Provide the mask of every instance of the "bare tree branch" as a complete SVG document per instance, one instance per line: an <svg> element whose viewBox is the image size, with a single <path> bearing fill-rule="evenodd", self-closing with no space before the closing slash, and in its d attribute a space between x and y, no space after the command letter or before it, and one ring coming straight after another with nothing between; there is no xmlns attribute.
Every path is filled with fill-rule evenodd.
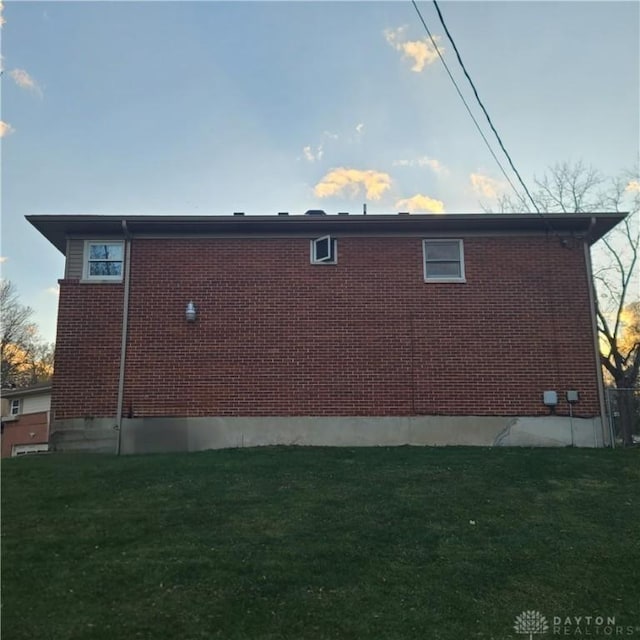
<svg viewBox="0 0 640 640"><path fill-rule="evenodd" d="M608 181L598 170L581 162L573 163L564 162L551 167L543 176L534 180L535 188L532 195L542 213L583 213L613 211L629 213L622 224L612 231L594 247L594 284L596 288L597 324L599 333L602 337L600 359L603 367L617 388L638 388L640 367L640 289L638 270L640 247L640 172L638 168L624 172ZM497 198L500 212L522 212L522 206L508 195ZM622 431L625 443L630 444L631 434L627 424ZM631 336L638 336L638 340L632 340ZM628 321L629 315L636 320Z"/></svg>

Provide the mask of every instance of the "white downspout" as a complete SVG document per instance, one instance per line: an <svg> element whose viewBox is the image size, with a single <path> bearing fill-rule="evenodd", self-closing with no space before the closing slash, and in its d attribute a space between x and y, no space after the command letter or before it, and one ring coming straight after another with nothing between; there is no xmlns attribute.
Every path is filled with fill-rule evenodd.
<svg viewBox="0 0 640 640"><path fill-rule="evenodd" d="M115 428L117 432L116 455L121 455L122 424L124 393L125 371L129 307L130 285L130 268L131 236L125 218L122 221L122 227L125 240L124 273L124 292L122 322L120 362L119 371L116 424Z"/></svg>
<svg viewBox="0 0 640 640"><path fill-rule="evenodd" d="M595 286L593 278L591 259L588 239L591 232L596 223L596 218L592 216L589 228L584 240L584 252L587 274L591 322L596 364L596 370L601 421L602 439L602 447L606 446L606 416L604 392L604 382L600 360L600 349L596 313ZM597 448L598 445L597 438L594 425L594 443Z"/></svg>

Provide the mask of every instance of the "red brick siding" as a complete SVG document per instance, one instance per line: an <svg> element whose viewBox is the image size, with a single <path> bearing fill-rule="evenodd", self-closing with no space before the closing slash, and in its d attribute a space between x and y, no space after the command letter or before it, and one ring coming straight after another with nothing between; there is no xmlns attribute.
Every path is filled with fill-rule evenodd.
<svg viewBox="0 0 640 640"><path fill-rule="evenodd" d="M13 445L44 444L48 442L48 411L20 415L17 419L5 422L1 439L1 457L10 457L12 452Z"/></svg>
<svg viewBox="0 0 640 640"><path fill-rule="evenodd" d="M547 415L540 396L545 389L582 391L578 415L598 415L597 387L583 248L563 248L556 238L465 238L466 284L423 283L421 238L338 238L338 265L310 265L308 238L133 240L129 334L124 412L133 416L368 415ZM122 285L61 283L60 323L54 392L55 417L116 414ZM197 322L188 324L183 313L190 298L198 306ZM557 411L563 415L568 409L563 402Z"/></svg>
<svg viewBox="0 0 640 640"><path fill-rule="evenodd" d="M58 420L76 417L92 417L111 416L116 415L118 378L120 355L122 323L123 293L123 283L80 283L76 280L61 280L52 399L53 419Z"/></svg>

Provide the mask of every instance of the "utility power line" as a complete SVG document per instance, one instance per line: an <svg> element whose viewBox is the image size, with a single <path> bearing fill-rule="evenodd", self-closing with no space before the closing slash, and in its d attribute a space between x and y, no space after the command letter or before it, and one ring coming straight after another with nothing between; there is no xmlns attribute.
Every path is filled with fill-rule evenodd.
<svg viewBox="0 0 640 640"><path fill-rule="evenodd" d="M433 0L440 22L453 48L463 72L469 83L472 89L476 99L486 118L488 123L512 169L525 192L532 203L538 214L540 210L515 166L483 103L480 98L477 90L462 60L461 56L453 38L450 33L445 22L439 6L437 0ZM418 10L414 0L412 0L416 10Z"/></svg>
<svg viewBox="0 0 640 640"><path fill-rule="evenodd" d="M448 75L476 128L487 148L520 202L527 208L527 203L515 186L494 151L486 137L460 89L431 32L428 27L424 18L415 0L411 0L414 8L434 48ZM531 201L537 213L542 215L519 173L516 169L497 132L490 119L486 110L480 101L478 94L463 64L459 53L443 20L436 1L434 0L437 10L446 33L457 55L459 61L466 75L474 90L476 97L479 102L502 149L525 192Z"/></svg>

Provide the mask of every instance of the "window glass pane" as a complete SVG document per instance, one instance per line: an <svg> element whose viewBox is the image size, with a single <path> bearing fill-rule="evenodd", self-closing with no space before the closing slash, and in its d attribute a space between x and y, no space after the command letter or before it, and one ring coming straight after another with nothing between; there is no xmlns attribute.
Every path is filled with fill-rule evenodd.
<svg viewBox="0 0 640 640"><path fill-rule="evenodd" d="M122 244L118 243L116 244L91 244L89 250L89 260L122 260L122 254L123 248Z"/></svg>
<svg viewBox="0 0 640 640"><path fill-rule="evenodd" d="M331 259L331 238L324 238L322 239L316 240L314 244L315 248L315 261L327 260Z"/></svg>
<svg viewBox="0 0 640 640"><path fill-rule="evenodd" d="M122 276L122 263L120 262L93 261L89 263L89 276Z"/></svg>
<svg viewBox="0 0 640 640"><path fill-rule="evenodd" d="M449 242L426 242L426 257L427 261L434 260L459 260L459 244L456 240Z"/></svg>
<svg viewBox="0 0 640 640"><path fill-rule="evenodd" d="M427 263L427 267L426 269L428 278L452 278L461 277L460 262L434 262L432 263Z"/></svg>

